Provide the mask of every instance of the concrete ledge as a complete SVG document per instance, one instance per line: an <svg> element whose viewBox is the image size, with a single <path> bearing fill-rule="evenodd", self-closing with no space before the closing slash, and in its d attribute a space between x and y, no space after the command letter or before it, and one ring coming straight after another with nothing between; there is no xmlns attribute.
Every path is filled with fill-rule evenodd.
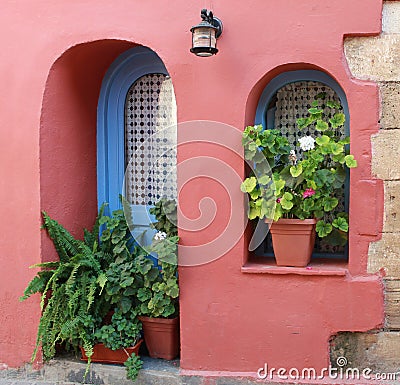
<svg viewBox="0 0 400 385"><path fill-rule="evenodd" d="M259 383L253 380L233 377L211 377L179 375L179 360L169 361L141 357L144 362L143 366L135 383L126 378L126 371L124 366L92 363L88 374L83 383L83 379L86 368L86 363L71 357L49 361L41 370L33 370L30 365L17 369L0 370L0 385L76 385L80 384L105 385L215 385L248 385Z"/></svg>

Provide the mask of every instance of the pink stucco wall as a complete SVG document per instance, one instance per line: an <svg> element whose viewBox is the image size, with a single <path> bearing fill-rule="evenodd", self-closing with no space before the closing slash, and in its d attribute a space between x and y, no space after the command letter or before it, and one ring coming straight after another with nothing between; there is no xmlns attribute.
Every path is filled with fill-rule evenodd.
<svg viewBox="0 0 400 385"><path fill-rule="evenodd" d="M369 136L378 130L378 96L376 85L351 79L343 54L343 36L377 34L380 30L381 0L334 0L328 3L317 0L249 1L245 3L236 0L214 4L215 14L224 21L224 32L218 43L221 52L215 57L204 59L190 55L190 27L198 22L201 5L182 0L165 3L97 0L73 3L59 0L42 0L33 2L6 2L0 15L3 57L0 63L1 91L1 185L0 194L4 219L0 225L0 363L17 366L29 360L33 348L38 317L38 297L21 304L16 300L34 273L27 266L55 257L48 242L40 233L40 209L46 210L75 233L92 222L96 211L96 179L95 136L96 106L102 78L108 66L122 52L134 44L149 46L162 58L173 80L177 100L179 121L212 120L229 124L241 130L245 124L252 123L259 96L267 82L281 71L291 69L319 68L331 75L342 87L347 95L351 119L352 151L359 161L359 167L352 171L350 205L351 225L349 266L345 276L318 276L255 274L244 273L241 269L247 258L248 230L228 254L215 261L199 267L180 268L181 296L181 367L189 372L198 370L254 373L265 361L271 366L296 367L313 366L320 368L328 364L328 341L331 335L341 330L362 331L379 326L383 318L383 299L380 278L366 275L368 243L378 239L382 218L382 184L371 177L370 166L371 149ZM226 223L231 209L238 213L238 226L245 221L243 198L238 187L223 193L219 183L199 177L185 186L180 197L181 212L194 219L198 214L198 202L204 195L216 197L217 214L212 225L198 232L181 231L182 244L187 246L215 238ZM244 177L244 165L240 158L231 151L197 143L182 146L178 155L180 162L199 155L220 159L231 167L240 177ZM238 133L232 133L227 142L235 139ZM201 164L195 172L203 172Z"/></svg>
<svg viewBox="0 0 400 385"><path fill-rule="evenodd" d="M134 45L127 42L114 40L105 40L74 46L64 53L51 67L45 89L41 117L40 148L41 208L53 218L60 219L75 236L83 237L82 228L91 228L97 212L96 137L97 103L103 77L108 67L118 55ZM57 258L53 245L46 233L42 231L42 257L44 261Z"/></svg>

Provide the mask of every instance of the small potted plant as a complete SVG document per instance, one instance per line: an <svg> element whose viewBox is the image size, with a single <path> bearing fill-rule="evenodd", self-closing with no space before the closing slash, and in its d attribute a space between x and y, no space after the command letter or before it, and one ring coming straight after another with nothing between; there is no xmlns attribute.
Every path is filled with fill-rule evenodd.
<svg viewBox="0 0 400 385"><path fill-rule="evenodd" d="M337 130L344 125L345 119L341 105L325 98L325 93L320 93L312 104L307 117L298 119L297 124L299 130L309 127L314 128L315 135L305 135L299 139L299 149L291 148L287 139L277 130L264 130L261 125L247 127L244 132L242 141L245 152L245 157L254 167L252 174L241 184L241 190L249 195L249 219L260 218L271 224L270 228L275 257L278 265L291 266L305 266L309 263L314 245L315 233L322 238L336 232L343 238L347 238L348 226L347 214L336 211L339 201L339 197L343 195L343 186L346 176L346 169L356 167L357 163L353 155L348 153L349 137L340 137ZM324 107L336 111L330 119L326 118Z"/></svg>
<svg viewBox="0 0 400 385"><path fill-rule="evenodd" d="M106 282L104 288L104 294L106 302L111 305L112 309L99 327L94 332L95 345L93 347L93 354L90 360L94 362L117 363L126 363L128 376L136 375L142 363L138 356L138 352L142 342L141 335L141 324L138 318L138 306L137 293L139 286L136 269L135 259L145 252L134 244L134 240L131 236L123 210L115 210L111 216L103 215L99 221L102 230L100 238L100 244L104 253L112 255L113 259L105 272ZM85 351L81 346L83 360L87 359Z"/></svg>
<svg viewBox="0 0 400 385"><path fill-rule="evenodd" d="M141 303L140 308L140 319L143 325L144 337L150 356L155 358L174 359L179 353L179 336L178 301L179 291L177 269L177 246L178 240L176 222L176 205L174 201L162 199L149 212L157 217L153 227L158 230L148 251L157 254L158 266L154 266L153 261L144 255L136 259L137 270L142 277L143 285L138 291L138 298Z"/></svg>

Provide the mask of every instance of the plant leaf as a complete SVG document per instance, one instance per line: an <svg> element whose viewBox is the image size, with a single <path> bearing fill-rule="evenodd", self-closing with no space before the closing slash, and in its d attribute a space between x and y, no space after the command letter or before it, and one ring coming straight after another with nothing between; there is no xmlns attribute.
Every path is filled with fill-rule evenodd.
<svg viewBox="0 0 400 385"><path fill-rule="evenodd" d="M332 226L330 223L326 223L322 220L321 220L317 222L316 227L316 231L319 237L323 238L324 237L325 237L332 232Z"/></svg>
<svg viewBox="0 0 400 385"><path fill-rule="evenodd" d="M327 123L320 119L318 119L316 123L315 128L318 131L322 131L320 132L327 130L329 127L328 123Z"/></svg>
<svg viewBox="0 0 400 385"><path fill-rule="evenodd" d="M301 163L297 163L299 164L290 167L290 174L294 177L298 177L303 171L302 165Z"/></svg>
<svg viewBox="0 0 400 385"><path fill-rule="evenodd" d="M309 109L308 108L308 112L312 115L320 115L318 114L323 113L321 112L323 111L318 108L313 107Z"/></svg>
<svg viewBox="0 0 400 385"><path fill-rule="evenodd" d="M333 226L338 229L344 232L347 232L349 228L348 223L346 219L342 217L338 217L340 218L336 218L332 223Z"/></svg>
<svg viewBox="0 0 400 385"><path fill-rule="evenodd" d="M252 177L246 178L241 185L241 187L240 187L242 192L246 192L249 193L254 190L257 184L257 180L254 176Z"/></svg>
<svg viewBox="0 0 400 385"><path fill-rule="evenodd" d="M324 146L328 144L330 142L330 138L326 135L322 135L321 137L317 137L316 139L316 143L320 146Z"/></svg>
<svg viewBox="0 0 400 385"><path fill-rule="evenodd" d="M264 175L259 178L258 179L258 183L263 185L267 185L270 181L271 183L271 179L268 175Z"/></svg>
<svg viewBox="0 0 400 385"><path fill-rule="evenodd" d="M336 102L332 100L328 100L326 103L327 106L331 108L333 108L340 109L341 107L340 103Z"/></svg>
<svg viewBox="0 0 400 385"><path fill-rule="evenodd" d="M344 159L347 167L349 168L353 168L357 167L357 161L355 160L353 155L346 155Z"/></svg>
<svg viewBox="0 0 400 385"><path fill-rule="evenodd" d="M282 197L280 201L280 204L284 210L290 210L293 206L293 201L292 203L293 196L291 193L287 192L285 192Z"/></svg>
<svg viewBox="0 0 400 385"><path fill-rule="evenodd" d="M345 123L345 115L342 113L336 113L329 121L331 124L332 128L336 129L337 128L341 126Z"/></svg>
<svg viewBox="0 0 400 385"><path fill-rule="evenodd" d="M328 197L323 200L324 211L327 212L332 211L338 204L338 199L334 197Z"/></svg>

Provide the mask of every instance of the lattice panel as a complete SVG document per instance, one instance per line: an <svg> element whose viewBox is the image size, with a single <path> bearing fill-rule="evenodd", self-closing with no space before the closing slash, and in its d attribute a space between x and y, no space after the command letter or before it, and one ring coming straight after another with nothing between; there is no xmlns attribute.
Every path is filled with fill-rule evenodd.
<svg viewBox="0 0 400 385"><path fill-rule="evenodd" d="M171 79L167 76L162 74L149 74L140 78L132 85L127 94L125 106L125 152L127 169L125 179L126 196L132 205L154 205L160 198L176 199L177 192L176 171L176 151L177 139L176 126L177 122L176 103Z"/></svg>
<svg viewBox="0 0 400 385"><path fill-rule="evenodd" d="M277 93L277 98L275 116L275 128L281 131L287 137L290 144L300 158L301 156L301 151L297 144L300 137L307 135L320 135L313 126L300 130L296 127L296 122L298 118L304 118L308 116L308 109L311 108L311 103L315 100L315 96L325 91L327 100L331 100L340 103L340 100L334 90L327 86L318 82L304 81L300 82L291 83L281 88ZM325 107L324 112L328 119L332 117L336 113L340 111ZM337 134L343 138L345 133L343 128L338 128Z"/></svg>

